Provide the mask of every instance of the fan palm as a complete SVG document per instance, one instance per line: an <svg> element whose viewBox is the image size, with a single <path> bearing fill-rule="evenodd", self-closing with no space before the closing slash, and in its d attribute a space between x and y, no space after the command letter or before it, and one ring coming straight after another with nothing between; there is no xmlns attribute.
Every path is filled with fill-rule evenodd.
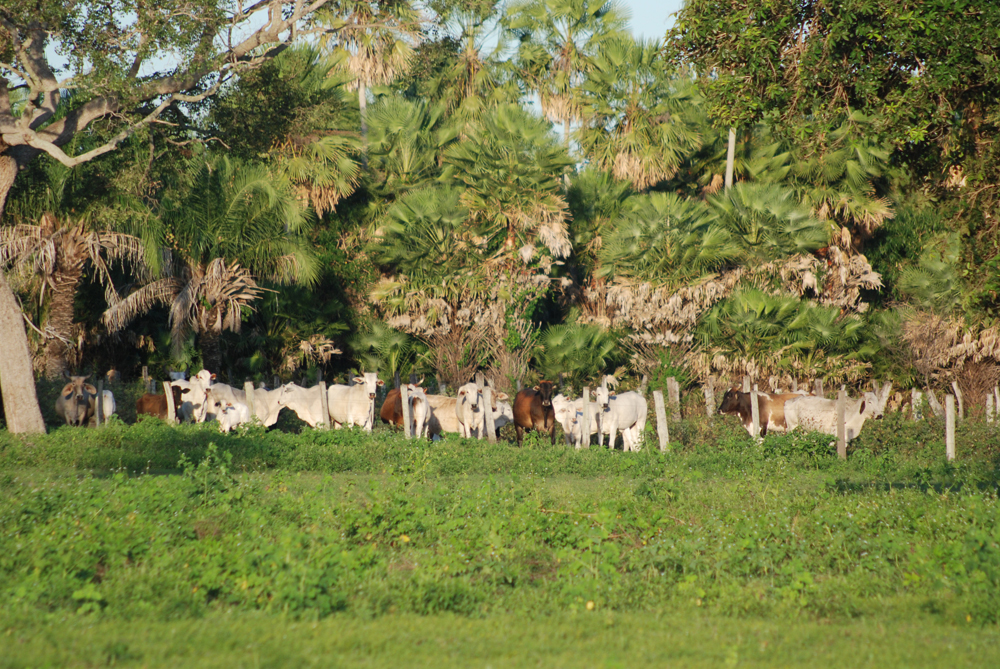
<svg viewBox="0 0 1000 669"><path fill-rule="evenodd" d="M617 178L631 182L636 189L641 191L673 177L686 158L701 146L701 134L694 83L670 76L658 43L617 36L605 41L595 57L583 85L585 125L580 132L580 141L584 154L600 167L610 172Z"/></svg>
<svg viewBox="0 0 1000 669"><path fill-rule="evenodd" d="M561 374L571 383L582 385L588 380L597 378L612 368L620 357L617 336L595 325L564 324L552 326L543 332L540 339L536 356L538 360L538 370L545 378L554 378Z"/></svg>
<svg viewBox="0 0 1000 669"><path fill-rule="evenodd" d="M584 76L591 68L591 62L601 44L610 37L624 34L627 29L628 12L619 0L521 0L508 7L505 19L506 28L520 40L518 59L519 74L528 84L529 88L538 94L543 114L549 119L563 124L565 143L569 146L572 124L583 118L578 89Z"/></svg>
<svg viewBox="0 0 1000 669"><path fill-rule="evenodd" d="M195 159L188 167L188 184L176 197L164 199L160 212L168 228L167 240L171 247L164 278L145 285L123 298L114 299L103 320L111 330L120 330L134 318L160 303L169 305L173 345L182 345L186 331L197 332L207 368L219 369L222 361L219 340L223 330L240 330L243 309L249 309L263 291L255 277L279 283L314 283L320 268L305 235L313 220L303 209L286 181L276 180L263 165L242 164L224 157Z"/></svg>
<svg viewBox="0 0 1000 669"><path fill-rule="evenodd" d="M555 257L566 257L571 251L566 226L567 208L557 177L571 164L567 154L553 139L548 123L535 117L517 105L504 105L484 115L480 121L468 127L466 139L450 148L444 156L451 178L465 185L462 201L469 211L474 230L481 235L488 253L511 254L521 247L539 242Z"/></svg>

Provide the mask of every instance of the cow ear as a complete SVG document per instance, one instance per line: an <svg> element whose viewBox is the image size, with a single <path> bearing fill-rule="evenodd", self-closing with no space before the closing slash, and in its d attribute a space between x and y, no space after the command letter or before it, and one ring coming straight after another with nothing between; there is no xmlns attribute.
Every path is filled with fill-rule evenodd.
<svg viewBox="0 0 1000 669"><path fill-rule="evenodd" d="M534 391L539 391L539 386L538 387L537 385L532 388Z"/></svg>
<svg viewBox="0 0 1000 669"><path fill-rule="evenodd" d="M364 378L359 376L353 377L353 381L357 384L363 384L364 382Z"/></svg>
<svg viewBox="0 0 1000 669"><path fill-rule="evenodd" d="M496 399L503 401L509 399L509 395L506 393L501 392L497 395Z"/></svg>
<svg viewBox="0 0 1000 669"><path fill-rule="evenodd" d="M462 396L466 394L466 390L463 389L458 392L458 396Z"/></svg>
<svg viewBox="0 0 1000 669"><path fill-rule="evenodd" d="M96 395L97 394L97 390L95 386L89 384L85 384L85 388L88 393L92 395Z"/></svg>
<svg viewBox="0 0 1000 669"><path fill-rule="evenodd" d="M384 386L384 380L383 382L380 378L376 381L376 385L380 387Z"/></svg>
<svg viewBox="0 0 1000 669"><path fill-rule="evenodd" d="M62 395L67 398L71 397L74 391L74 386L72 383L64 386L62 390Z"/></svg>

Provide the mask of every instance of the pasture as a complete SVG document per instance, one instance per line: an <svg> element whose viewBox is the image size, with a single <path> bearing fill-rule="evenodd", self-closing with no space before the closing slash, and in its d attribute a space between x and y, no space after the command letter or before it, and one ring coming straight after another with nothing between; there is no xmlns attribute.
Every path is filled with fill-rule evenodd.
<svg viewBox="0 0 1000 669"><path fill-rule="evenodd" d="M852 666L990 666L1000 660L1000 514L997 499L999 437L975 420L960 423L958 460L946 464L941 421L908 422L892 414L867 426L842 463L824 435L773 436L756 445L733 418L673 423L671 452L657 452L650 432L643 452L574 451L529 432L522 447L468 440L409 441L383 427L370 436L359 430L287 432L250 427L223 435L212 425L112 424L98 430L59 428L47 435L16 438L0 432L0 597L0 666L513 666L814 665L819 661Z"/></svg>

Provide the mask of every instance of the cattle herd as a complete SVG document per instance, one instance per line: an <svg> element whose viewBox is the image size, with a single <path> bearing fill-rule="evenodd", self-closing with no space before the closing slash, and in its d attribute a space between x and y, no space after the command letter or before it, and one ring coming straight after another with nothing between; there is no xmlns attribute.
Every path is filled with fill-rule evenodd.
<svg viewBox="0 0 1000 669"><path fill-rule="evenodd" d="M556 443L556 424L560 424L566 443L579 449L589 445L594 434L602 447L607 434L609 447L614 448L617 432L621 432L624 451L640 450L648 410L647 401L640 392L614 393L605 382L595 390L593 401L585 408L583 399L572 400L555 392L555 384L543 380L533 387L518 391L511 405L505 392L484 392L488 385L471 382L459 388L456 397L429 394L417 383L405 384L410 434L432 440L451 432L470 439L487 437L487 413L491 414L497 437L502 427L513 422L518 446L522 444L525 429L548 435L551 445ZM276 423L281 409L287 408L312 427L327 425L335 428L357 426L370 433L374 425L377 390L383 383L374 372L355 376L349 385L334 384L326 388L326 403L320 393L323 386L305 387L289 382L276 389L254 388L250 398L245 390L221 383L206 369L191 377L172 372L170 403L165 395L149 393L137 399L137 415L150 415L166 420L172 404L175 420L186 422L216 421L223 433L255 419L268 428ZM800 392L790 393L756 393L759 435L802 429L837 435L837 401ZM83 376L66 376L67 381L56 401L56 412L68 425L83 426L95 424L99 406L104 419L116 412L115 400L110 390L104 390L99 403L97 389ZM866 420L881 416L892 385L888 384L880 393L867 392L861 399L849 400L844 407L844 422L847 441L857 436ZM726 391L718 413L737 416L748 431L754 436L752 394L735 388ZM386 424L403 426L403 394L396 388L389 390L378 414Z"/></svg>

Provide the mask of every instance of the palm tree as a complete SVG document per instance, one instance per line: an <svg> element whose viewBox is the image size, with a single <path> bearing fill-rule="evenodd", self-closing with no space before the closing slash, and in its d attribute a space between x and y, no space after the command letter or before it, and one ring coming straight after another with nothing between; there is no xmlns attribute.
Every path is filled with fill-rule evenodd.
<svg viewBox="0 0 1000 669"><path fill-rule="evenodd" d="M160 213L168 229L169 256L164 277L142 287L123 298L116 298L104 316L104 323L114 332L157 304L169 304L173 346L182 346L186 331L198 333L204 364L210 369L221 369L220 337L224 330L240 331L243 309L250 309L263 290L257 278L280 283L315 283L319 272L318 263L305 235L311 225L310 213L302 208L289 183L276 178L264 167L228 159L202 157L191 161L186 175L187 183L178 195L163 200Z"/></svg>
<svg viewBox="0 0 1000 669"><path fill-rule="evenodd" d="M445 162L450 169L449 176L466 187L461 201L469 210L471 223L490 254L513 256L516 251L539 244L555 258L567 257L571 251L566 224L568 216L567 206L558 181L559 175L571 164L568 155L553 139L548 124L516 105L503 105L484 115L479 122L468 126L465 140L446 151Z"/></svg>
<svg viewBox="0 0 1000 669"><path fill-rule="evenodd" d="M642 191L673 177L686 159L701 146L698 100L694 84L679 77L670 77L667 65L662 59L660 46L657 42L636 40L626 36L605 40L593 61L582 87L586 122L579 135L584 154L598 166L610 172L617 178L631 182L636 190Z"/></svg>
<svg viewBox="0 0 1000 669"><path fill-rule="evenodd" d="M411 0L381 0L376 3L369 0L347 0L338 4L335 10L336 14L325 19L328 24L337 26L336 43L331 49L332 61L353 78L347 85L349 90L357 88L363 143L366 148L368 131L366 117L368 87L389 84L407 69L414 55L413 45L419 29L418 14Z"/></svg>
<svg viewBox="0 0 1000 669"><path fill-rule="evenodd" d="M618 0L520 0L508 8L505 22L507 29L516 35L520 41L518 57L519 71L531 90L538 93L543 114L549 119L563 124L564 138L568 150L570 144L571 124L583 118L578 90L600 45L610 37L626 35L628 12Z"/></svg>

